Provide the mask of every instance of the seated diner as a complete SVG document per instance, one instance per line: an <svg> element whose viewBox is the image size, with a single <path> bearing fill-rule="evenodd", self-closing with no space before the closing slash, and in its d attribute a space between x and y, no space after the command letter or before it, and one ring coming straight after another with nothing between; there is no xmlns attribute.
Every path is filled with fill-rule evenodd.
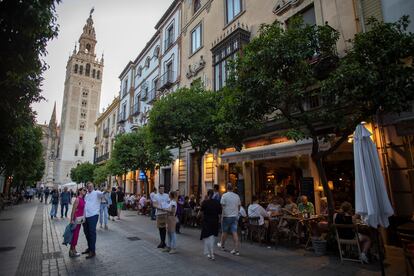
<svg viewBox="0 0 414 276"><path fill-rule="evenodd" d="M339 212L334 214L334 223L337 224L350 224L350 225L354 224L355 218L352 213L352 205L346 201L341 204L341 208ZM371 246L371 240L369 236L359 233L358 232L358 237L362 252L361 253L360 258L363 263L369 263L367 255L369 250ZM352 239L356 236L354 230L350 228L344 229L338 229L338 234L341 239Z"/></svg>

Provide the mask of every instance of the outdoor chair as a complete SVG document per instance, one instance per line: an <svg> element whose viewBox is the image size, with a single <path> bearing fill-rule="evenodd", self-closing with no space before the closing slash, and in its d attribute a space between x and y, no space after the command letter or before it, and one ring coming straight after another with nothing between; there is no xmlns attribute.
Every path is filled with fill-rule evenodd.
<svg viewBox="0 0 414 276"><path fill-rule="evenodd" d="M259 223L260 217L249 217L248 220L249 224L248 225L249 236L252 243L253 242L253 238L256 237L259 243L260 245L263 239L264 241L266 238L266 227L265 229L264 225L259 225Z"/></svg>
<svg viewBox="0 0 414 276"><path fill-rule="evenodd" d="M338 246L341 262L346 261L351 261L363 263L361 259L360 260L361 250L359 240L358 230L357 225L349 224L334 224ZM351 229L353 233L353 239L346 239L340 238L339 234L340 230ZM355 250L357 251L355 255Z"/></svg>
<svg viewBox="0 0 414 276"><path fill-rule="evenodd" d="M414 275L414 236L413 234L399 233L399 237L402 245L405 259L406 273L406 275L411 276L409 275Z"/></svg>

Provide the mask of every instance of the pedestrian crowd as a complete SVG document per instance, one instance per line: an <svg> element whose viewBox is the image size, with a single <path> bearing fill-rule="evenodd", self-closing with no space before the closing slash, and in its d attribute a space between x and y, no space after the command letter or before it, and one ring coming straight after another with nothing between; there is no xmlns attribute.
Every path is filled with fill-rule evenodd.
<svg viewBox="0 0 414 276"><path fill-rule="evenodd" d="M186 196L180 195L178 190L165 193L165 186L159 185L158 190L154 187L148 198L144 195L125 194L121 187L109 189L95 189L93 183L87 183L86 187L79 188L76 194L65 186L62 190L47 187L37 189L29 188L15 193L27 201L31 201L36 195L40 202L51 205L50 216L52 220L57 218L59 206L61 219L68 219L69 205L73 204L64 236L64 244L70 245L69 257L77 257L84 253L88 259L96 256L96 229L99 221L100 228L108 230L108 221L121 220L121 211L126 210L135 210L141 215L148 215L151 219L156 221L160 241L157 247L164 252L171 254L177 253L177 236L180 232L180 226L197 227L201 229L200 238L204 245L204 254L211 260L215 260L215 246L236 256L240 256L240 245L239 232L242 236L251 229L246 228L246 224L251 224L250 219L255 219L258 227L263 227L268 232L276 219L280 232L292 226L287 220L283 221L284 215L309 218L315 215L315 208L306 195L300 195L296 201L292 196L268 198L268 203L264 206L263 199L253 195L251 204L245 209L242 205L239 195L233 189L234 185L228 182L225 193L221 194L218 185L214 185L212 190L208 190L203 200L197 200L194 195ZM333 218L335 224L354 224L357 218L352 214L352 207L350 203L344 202ZM360 259L366 263L370 260L368 256L372 243L369 235L357 234L362 248ZM87 241L87 247L81 254L76 249L81 228ZM322 220L310 226L318 230L308 234L316 236L315 232L328 231L327 222ZM351 229L338 230L339 239L351 239L354 235ZM322 199L320 212L322 216L327 214L327 201ZM297 222L295 232L303 234L307 232L304 226ZM227 250L229 236L233 240L232 247ZM269 242L270 235L266 237ZM2 197L2 203L6 200Z"/></svg>

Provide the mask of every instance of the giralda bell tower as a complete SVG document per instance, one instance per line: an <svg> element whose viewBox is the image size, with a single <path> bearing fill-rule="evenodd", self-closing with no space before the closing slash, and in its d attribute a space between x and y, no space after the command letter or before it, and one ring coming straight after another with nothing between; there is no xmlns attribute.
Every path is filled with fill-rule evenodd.
<svg viewBox="0 0 414 276"><path fill-rule="evenodd" d="M70 173L71 169L81 163L88 162L93 163L94 153L95 126L94 123L97 118L100 102L101 89L103 70L104 65L103 56L99 59L96 58L95 48L97 41L92 17L93 9L92 9L79 39L79 51L76 46L67 63L61 119L59 150L57 165L57 175L56 184L63 184L71 182Z"/></svg>

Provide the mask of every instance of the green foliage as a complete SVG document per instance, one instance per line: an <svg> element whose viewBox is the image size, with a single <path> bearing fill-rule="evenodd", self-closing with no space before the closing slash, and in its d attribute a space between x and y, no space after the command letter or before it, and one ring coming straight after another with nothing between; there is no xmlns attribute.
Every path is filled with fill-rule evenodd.
<svg viewBox="0 0 414 276"><path fill-rule="evenodd" d="M18 1L12 0L0 1L0 39L1 43L0 48L0 93L1 97L0 112L0 125L1 129L0 142L0 173L12 170L12 160L16 145L16 137L21 132L20 128L32 127L34 123L34 114L30 106L34 102L42 100L41 93L42 73L48 68L42 58L46 53L46 43L57 35L55 4L60 1L46 0L37 1L33 0Z"/></svg>
<svg viewBox="0 0 414 276"><path fill-rule="evenodd" d="M171 153L165 148L160 148L153 144L147 127L143 127L130 133L126 133L117 137L112 155L111 164L109 165L114 171L119 170L123 173L130 170L135 170L139 169L145 171L149 170L154 171L156 164L165 165L171 163Z"/></svg>
<svg viewBox="0 0 414 276"><path fill-rule="evenodd" d="M107 179L110 174L108 168L107 163L103 164L105 165L101 165L95 166L95 167L93 175L93 181L98 185L104 183Z"/></svg>
<svg viewBox="0 0 414 276"><path fill-rule="evenodd" d="M257 37L253 39L233 65L231 72L235 72L228 82L228 88L223 91L224 97L223 104L218 114L221 124L218 128L220 135L227 138L226 142L240 148L244 139L250 135L249 129L266 126L272 130L285 131L285 135L296 140L309 138L313 140L312 155L328 199L329 213L333 215L333 199L329 189L322 160L337 149L354 130L357 124L368 119L379 111L386 113L402 112L408 109L414 99L414 70L412 66L408 66L407 61L414 56L414 34L406 32L408 18L404 17L396 23L384 23L372 20L369 32L357 34L352 42L353 48L340 60L335 50L339 35L337 31L328 26L315 26L303 25L299 18L289 22L289 28L285 30L276 22L270 25L263 25ZM322 140L330 140L332 146L327 150L321 151L318 144Z"/></svg>
<svg viewBox="0 0 414 276"><path fill-rule="evenodd" d="M86 163L79 164L78 166L71 169L71 179L77 183L85 183L91 181L91 183L94 179L94 172L96 167L95 165L88 162L84 162Z"/></svg>
<svg viewBox="0 0 414 276"><path fill-rule="evenodd" d="M32 184L41 179L43 175L45 166L43 158L43 154L41 141L42 137L42 130L38 127L27 127L25 128L21 127L16 129L14 133L15 134L13 144L12 152L9 152L9 158L7 162L9 166L6 172L6 176L13 176L13 180L17 183L22 182L28 182Z"/></svg>
<svg viewBox="0 0 414 276"><path fill-rule="evenodd" d="M179 147L186 142L190 142L194 150L201 154L203 154L212 147L218 147L222 144L216 129L216 124L218 119L216 115L220 102L220 94L205 90L200 83L188 88L181 88L156 102L150 112L148 125L151 139L158 149Z"/></svg>
<svg viewBox="0 0 414 276"><path fill-rule="evenodd" d="M304 25L296 18L285 31L277 22L270 25L263 25L258 36L245 48L243 54L234 64L235 73L229 81L229 88L224 90L224 103L219 113L222 123L218 131L233 144L239 146L252 127L262 126L270 120L285 122L290 130L291 137L296 139L311 138L315 140L328 139L332 133L344 137L352 133L356 125L363 120L367 120L379 110L386 112L401 112L408 109L414 97L414 70L412 66L407 66L407 58L414 56L414 35L405 31L408 21L407 16L394 23L382 23L371 19L371 31L357 34L352 42L353 47L344 58L338 59L335 50L338 32L328 26L314 26ZM312 100L317 100L320 104L314 107L310 106Z"/></svg>
<svg viewBox="0 0 414 276"><path fill-rule="evenodd" d="M131 133L127 133L117 136L112 154L112 158L114 161L113 165L116 165L117 169L120 169L124 174L128 171L137 169L136 159L135 157L134 150L136 147L135 132Z"/></svg>
<svg viewBox="0 0 414 276"><path fill-rule="evenodd" d="M125 172L124 171L121 167L119 163L113 158L112 158L106 162L106 166L109 174L112 175L119 176L117 175L121 175Z"/></svg>
<svg viewBox="0 0 414 276"><path fill-rule="evenodd" d="M303 131L303 126L324 119L319 112L306 112L304 107L314 92L311 88L322 78L320 67L327 68L335 68L337 61L335 49L335 44L339 36L338 32L328 26L316 26L304 25L299 17L289 21L289 28L284 30L278 21L268 25L262 25L258 36L249 43L243 51L243 55L236 60L231 71L236 73L231 76L228 82L228 88L224 89L224 102L219 113L222 124L219 128L221 136L228 137L231 144L240 147L243 139L250 134L248 130L260 127L269 120L288 120L290 126L298 131Z"/></svg>
<svg viewBox="0 0 414 276"><path fill-rule="evenodd" d="M384 23L371 19L369 23L371 28L368 32L357 34L353 41L353 47L341 61L339 67L322 83L321 96L327 99L328 107L325 114L328 120L334 122L338 132L347 132L352 131L358 122L375 114L379 111L386 113L398 113L408 110L411 106L411 102L414 98L414 67L408 66L408 57L414 57L414 34L406 32L409 17L405 16L395 23Z"/></svg>

